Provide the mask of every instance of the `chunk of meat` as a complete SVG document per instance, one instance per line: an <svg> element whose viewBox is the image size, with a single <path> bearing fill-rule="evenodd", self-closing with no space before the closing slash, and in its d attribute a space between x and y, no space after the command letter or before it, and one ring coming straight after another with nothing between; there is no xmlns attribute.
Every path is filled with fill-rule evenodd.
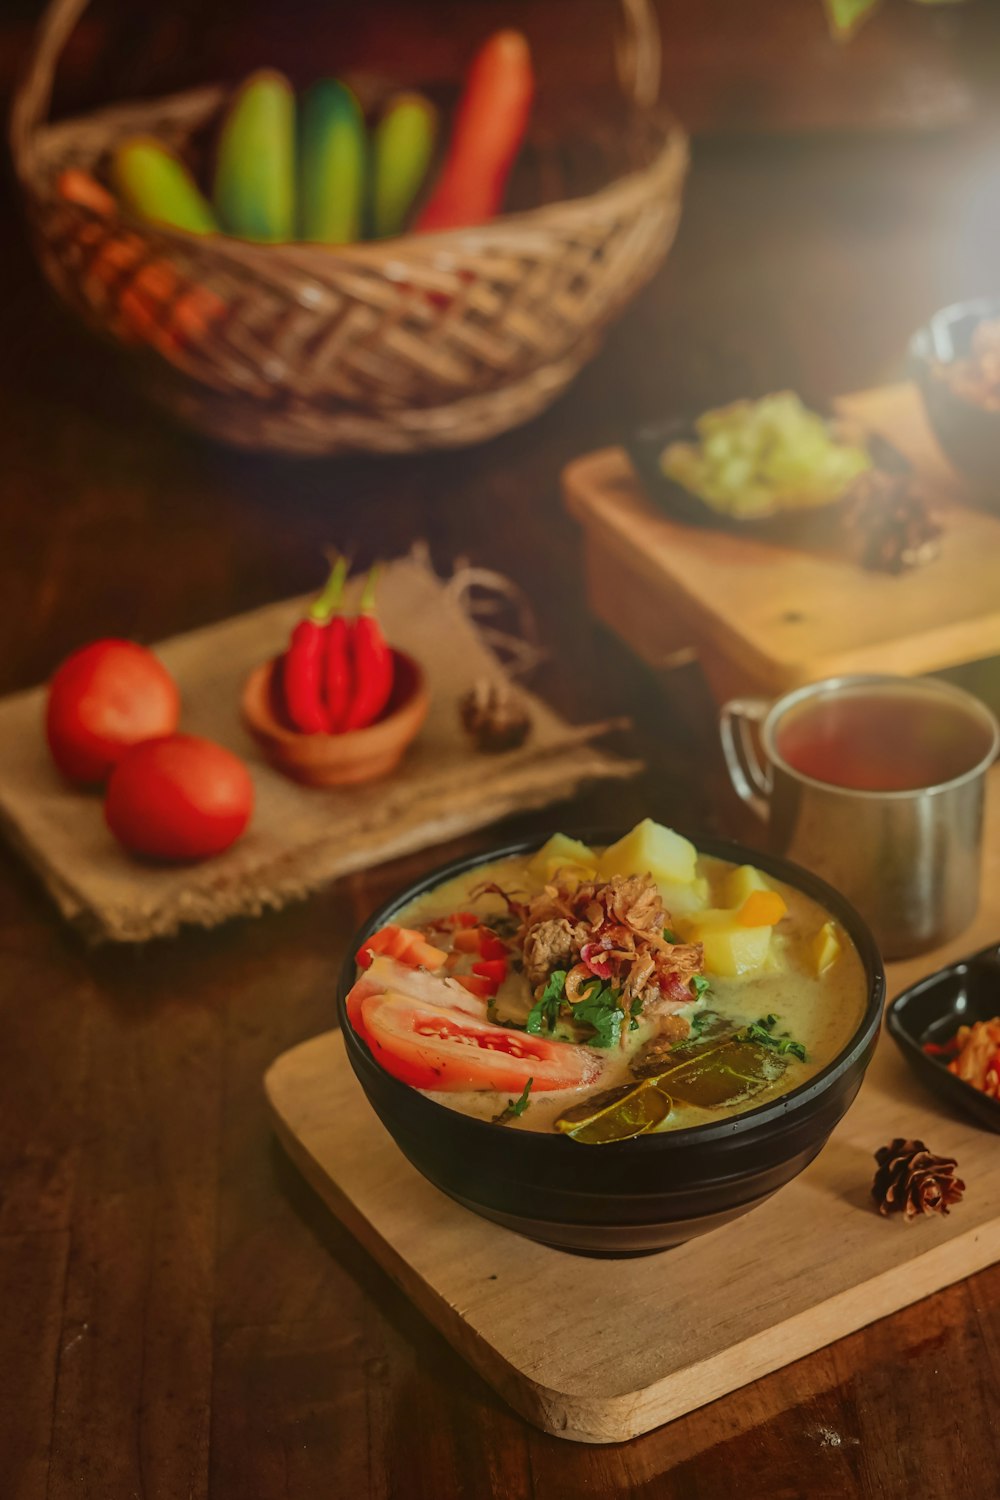
<svg viewBox="0 0 1000 1500"><path fill-rule="evenodd" d="M524 936L523 957L525 974L532 985L544 982L553 970L572 967L576 963L581 948L587 937L587 929L564 918L549 918L530 928Z"/></svg>

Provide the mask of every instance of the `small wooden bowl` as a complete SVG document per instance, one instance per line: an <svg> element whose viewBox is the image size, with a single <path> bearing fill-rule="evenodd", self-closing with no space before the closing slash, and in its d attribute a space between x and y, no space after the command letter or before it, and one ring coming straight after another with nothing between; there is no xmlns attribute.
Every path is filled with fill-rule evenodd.
<svg viewBox="0 0 1000 1500"><path fill-rule="evenodd" d="M426 720L430 696L422 667L407 654L393 647L395 674L392 695L383 716L367 728L336 734L305 734L295 730L283 715L276 690L277 658L255 669L246 680L241 702L243 720L271 765L298 782L318 788L354 784L388 775L396 766Z"/></svg>

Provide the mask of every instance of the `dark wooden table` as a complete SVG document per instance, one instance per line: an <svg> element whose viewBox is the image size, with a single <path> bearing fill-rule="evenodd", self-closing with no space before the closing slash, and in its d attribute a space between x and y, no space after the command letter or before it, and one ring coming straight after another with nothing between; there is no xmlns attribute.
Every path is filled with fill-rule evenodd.
<svg viewBox="0 0 1000 1500"><path fill-rule="evenodd" d="M443 857L489 843L486 833L350 879L286 912L135 951L84 951L13 857L0 853L0 1493L4 1500L303 1500L307 1497L715 1497L1000 1496L1000 1268L983 1273L642 1439L610 1450L571 1446L528 1428L451 1351L315 1199L273 1142L260 1081L274 1055L332 1024L334 977L352 927L388 892ZM813 140L716 140L699 143L679 241L667 269L626 315L575 388L546 418L476 451L405 460L291 464L221 451L169 426L137 398L126 367L73 326L47 295L5 205L0 322L0 687L6 692L39 681L72 646L108 632L152 640L315 585L322 546L335 540L365 559L426 536L442 569L461 554L508 572L528 589L553 657L536 684L572 716L630 712L650 771L628 788L592 792L557 813L558 822L652 815L736 831L738 811L722 789L707 695L693 674L668 693L586 616L575 535L557 500L560 465L643 416L787 385L822 394L876 382L899 369L906 336L938 304L997 287L1000 202L993 128L985 121L958 134ZM627 1315L627 1293L608 1314Z"/></svg>

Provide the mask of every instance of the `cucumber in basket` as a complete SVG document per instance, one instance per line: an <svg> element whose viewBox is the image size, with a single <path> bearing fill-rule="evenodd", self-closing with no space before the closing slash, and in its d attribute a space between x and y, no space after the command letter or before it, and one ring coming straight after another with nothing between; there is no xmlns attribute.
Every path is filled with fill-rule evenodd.
<svg viewBox="0 0 1000 1500"><path fill-rule="evenodd" d="M361 110L353 91L337 80L322 80L305 93L300 110L298 172L299 234L303 240L332 244L351 243L361 238L367 155L367 135Z"/></svg>
<svg viewBox="0 0 1000 1500"><path fill-rule="evenodd" d="M183 161L155 138L139 136L127 140L116 151L112 165L112 180L123 202L141 217L201 235L216 233L219 227L212 210Z"/></svg>
<svg viewBox="0 0 1000 1500"><path fill-rule="evenodd" d="M224 122L219 142L214 189L215 208L225 230L240 237L263 242L287 242L295 238L295 97L288 79L276 70L263 69L250 76L237 93Z"/></svg>

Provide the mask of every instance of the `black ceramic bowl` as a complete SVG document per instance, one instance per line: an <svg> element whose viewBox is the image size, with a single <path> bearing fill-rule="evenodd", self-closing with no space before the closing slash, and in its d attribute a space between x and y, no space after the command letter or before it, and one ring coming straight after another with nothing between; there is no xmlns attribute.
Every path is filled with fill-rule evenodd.
<svg viewBox="0 0 1000 1500"><path fill-rule="evenodd" d="M1000 945L994 944L969 957L964 958L923 979L894 999L887 1011L887 1028L913 1070L926 1084L951 1105L972 1116L989 1129L1000 1133L1000 1101L990 1098L949 1072L944 1063L922 1051L925 1043L945 1044L960 1026L993 1019L1000 1013Z"/></svg>
<svg viewBox="0 0 1000 1500"><path fill-rule="evenodd" d="M694 417L680 417L642 427L631 434L625 445L648 497L669 516L688 525L721 530L766 542L827 548L842 542L846 515L853 499L854 489L851 485L843 495L819 506L797 510L789 509L765 516L743 519L719 511L662 472L661 459L664 449L672 443L698 441ZM896 448L878 435L856 431L827 410L828 421L843 428L845 436L867 448L876 467L894 473L909 472L910 464Z"/></svg>
<svg viewBox="0 0 1000 1500"><path fill-rule="evenodd" d="M909 369L922 394L929 421L939 443L956 469L974 481L983 491L983 499L1000 509L1000 411L991 410L956 393L940 367L968 355L976 328L984 321L1000 318L1000 297L960 303L941 310L910 340Z"/></svg>
<svg viewBox="0 0 1000 1500"><path fill-rule="evenodd" d="M864 1015L850 1043L822 1072L781 1098L721 1121L599 1146L583 1146L561 1135L512 1130L461 1114L435 1102L384 1072L349 1024L344 1003L356 976L353 954L370 935L418 895L449 878L496 859L535 851L540 840L516 843L435 870L382 907L358 933L341 974L337 1005L348 1057L376 1113L412 1164L437 1187L471 1210L544 1243L593 1254L632 1254L671 1246L719 1226L755 1207L810 1164L854 1099L875 1048L884 1001L885 973L871 934L853 908L826 883L784 859L716 839L694 839L699 851L741 864L752 863L818 901L842 924L858 949L868 982Z"/></svg>

